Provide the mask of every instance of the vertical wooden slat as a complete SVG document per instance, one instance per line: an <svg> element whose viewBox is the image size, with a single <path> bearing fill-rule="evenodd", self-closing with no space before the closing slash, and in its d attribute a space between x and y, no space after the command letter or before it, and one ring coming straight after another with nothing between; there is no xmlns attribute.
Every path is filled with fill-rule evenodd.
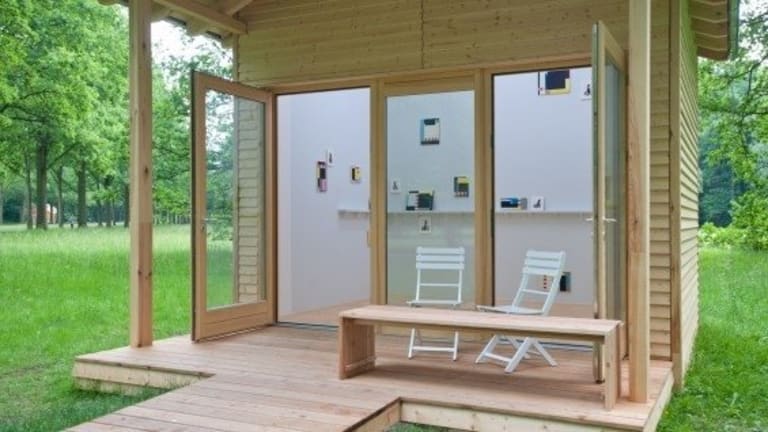
<svg viewBox="0 0 768 432"><path fill-rule="evenodd" d="M370 130L371 136L371 156L371 182L370 221L371 251L371 278L373 289L373 304L386 304L386 225L387 221L386 216L387 207L386 198L387 179L386 166L386 151L384 130L385 118L385 99L381 93L381 85L378 81L371 84L370 102L371 106L371 126Z"/></svg>
<svg viewBox="0 0 768 432"><path fill-rule="evenodd" d="M151 22L152 0L133 0L130 4L129 18L130 38L130 60L129 73L130 95L130 284L130 329L130 345L134 347L150 346L153 342L152 325L152 157L152 99L151 48Z"/></svg>
<svg viewBox="0 0 768 432"><path fill-rule="evenodd" d="M629 354L629 393L631 401L646 402L648 398L648 374L650 363L649 251L650 247L650 65L650 0L629 0L629 44L628 131L628 216L629 220L628 233L628 296Z"/></svg>
<svg viewBox="0 0 768 432"><path fill-rule="evenodd" d="M669 90L670 116L670 157L669 170L670 192L670 289L670 348L676 388L681 388L683 381L681 351L680 299L681 293L680 260L681 256L680 211L680 198L681 194L680 175L681 164L680 159L681 144L680 139L680 56L681 18L680 9L685 3L678 0L670 0L670 39L669 62L670 85Z"/></svg>
<svg viewBox="0 0 768 432"><path fill-rule="evenodd" d="M492 201L489 206L488 193L492 188L493 174L491 167L490 148L486 139L488 127L486 119L490 112L486 100L490 96L490 92L485 84L486 78L484 71L479 70L474 73L475 152L474 171L475 229L475 296L474 300L476 304L492 304L492 277L493 269L491 261L492 255L491 227L493 214Z"/></svg>

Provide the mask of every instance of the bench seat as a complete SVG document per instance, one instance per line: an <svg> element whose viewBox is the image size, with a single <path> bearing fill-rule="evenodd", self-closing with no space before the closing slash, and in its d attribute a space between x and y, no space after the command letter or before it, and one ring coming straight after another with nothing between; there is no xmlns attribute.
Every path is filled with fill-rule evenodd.
<svg viewBox="0 0 768 432"><path fill-rule="evenodd" d="M469 332L487 332L528 337L559 339L589 342L602 345L605 351L604 362L605 377L604 388L604 402L607 409L613 408L620 393L621 380L619 346L618 339L620 322L613 320L558 317L525 316L490 313L474 311L415 308L385 305L371 305L343 311L339 315L340 320L339 333L339 379L346 379L375 368L375 326L378 325Z"/></svg>

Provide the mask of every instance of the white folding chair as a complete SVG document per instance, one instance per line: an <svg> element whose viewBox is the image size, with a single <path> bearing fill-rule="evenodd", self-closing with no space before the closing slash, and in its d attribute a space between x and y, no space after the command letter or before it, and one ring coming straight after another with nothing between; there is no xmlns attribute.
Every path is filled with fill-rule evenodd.
<svg viewBox="0 0 768 432"><path fill-rule="evenodd" d="M455 248L434 248L418 247L416 253L416 266L417 274L415 298L406 303L412 307L422 307L420 306L456 308L462 304L462 285L465 262L465 251L463 247ZM414 327L411 331L408 355L411 359L416 351L445 352L452 352L453 360L457 359L459 333L455 331L452 346L436 345L425 345L419 330Z"/></svg>
<svg viewBox="0 0 768 432"><path fill-rule="evenodd" d="M478 310L493 312L520 315L535 315L544 316L548 315L558 292L566 257L565 252L546 252L529 250L526 254L520 286L511 304L502 306L478 306ZM556 362L536 338L527 337L520 341L516 338L505 335L495 334L487 344L477 358L475 363L481 363L488 359L495 360L505 364L505 373L512 373L523 358L530 358L528 352L530 348L535 348L533 354L541 355L551 366L557 366ZM549 283L546 290L529 288L530 276L538 276L550 278ZM517 349L513 357L507 357L493 352L498 344L505 342L511 344Z"/></svg>

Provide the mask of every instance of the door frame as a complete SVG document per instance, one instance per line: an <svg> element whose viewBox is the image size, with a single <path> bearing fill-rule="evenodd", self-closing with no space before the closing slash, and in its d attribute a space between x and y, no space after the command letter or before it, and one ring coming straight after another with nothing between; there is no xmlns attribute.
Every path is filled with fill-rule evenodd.
<svg viewBox="0 0 768 432"><path fill-rule="evenodd" d="M192 219L191 223L192 237L192 340L197 341L272 324L275 318L276 288L276 221L274 113L274 95L270 92L197 71L192 71L192 124ZM207 159L206 148L206 104L205 97L207 91L215 91L264 104L264 249L264 276L263 298L259 301L210 309L207 308L207 259L206 202ZM237 288L238 274L237 215L233 215L233 290ZM235 161L237 161L238 146L235 146ZM237 181L237 163L233 174ZM233 198L237 199L238 187Z"/></svg>

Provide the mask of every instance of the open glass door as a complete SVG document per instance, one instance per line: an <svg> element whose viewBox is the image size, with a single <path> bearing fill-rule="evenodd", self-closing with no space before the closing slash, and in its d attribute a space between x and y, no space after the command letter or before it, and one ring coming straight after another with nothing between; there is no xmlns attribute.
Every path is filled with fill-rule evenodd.
<svg viewBox="0 0 768 432"><path fill-rule="evenodd" d="M625 218L625 158L626 140L625 128L626 100L625 96L626 74L624 51L601 21L593 26L593 70L594 182L593 237L595 242L595 317L613 319L626 322L626 288L625 265L626 259ZM622 342L622 352L627 345Z"/></svg>
<svg viewBox="0 0 768 432"><path fill-rule="evenodd" d="M192 190L193 312L192 339L199 340L266 325L274 321L274 294L269 287L273 286L274 241L269 234L275 231L267 227L275 223L272 214L274 195L271 191L273 166L272 131L272 95L267 92L194 71L192 78L193 182Z"/></svg>

